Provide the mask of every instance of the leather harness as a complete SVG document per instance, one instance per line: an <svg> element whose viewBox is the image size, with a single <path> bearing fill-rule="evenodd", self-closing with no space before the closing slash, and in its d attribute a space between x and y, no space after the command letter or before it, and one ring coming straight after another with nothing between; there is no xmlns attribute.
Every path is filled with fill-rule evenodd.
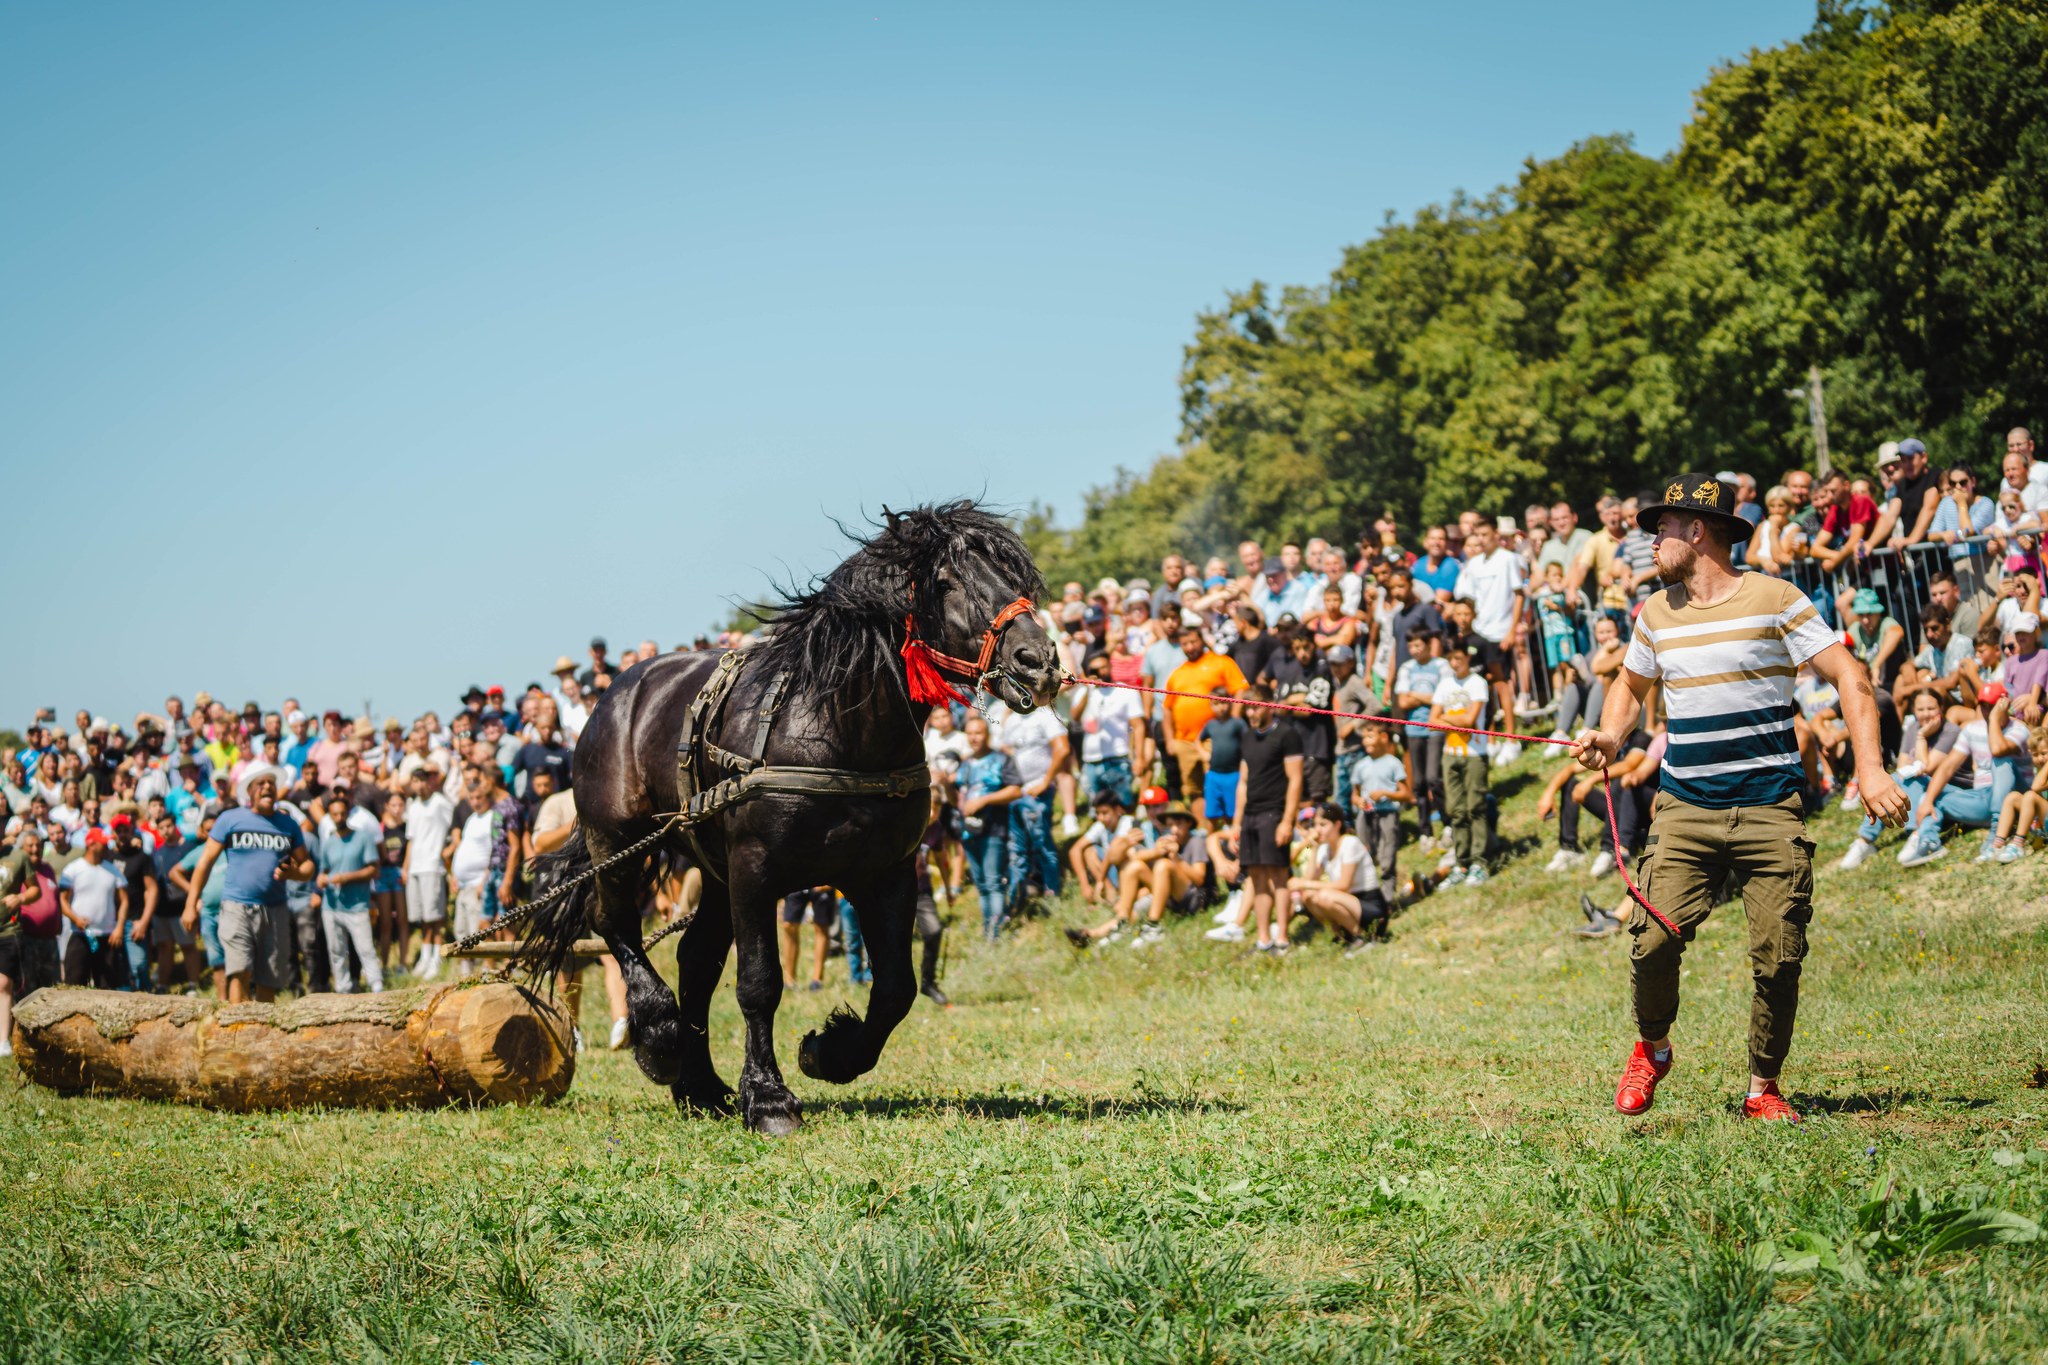
<svg viewBox="0 0 2048 1365"><path fill-rule="evenodd" d="M775 794L902 798L930 790L930 773L924 762L885 773L786 765L768 766L764 761L772 726L788 689L789 670L778 671L769 681L756 708L749 753L735 753L708 738L722 718L726 703L750 655L737 649L722 656L710 680L691 702L679 737L676 757L679 809L676 820L697 863L707 876L717 875L702 846L696 827L758 795ZM1019 598L1000 611L985 630L978 659L972 662L942 653L917 637L914 618L906 617L906 650L921 651L943 670L977 681L987 674L1001 633L1015 618L1031 610L1029 599ZM713 773L720 771L731 774L712 782Z"/></svg>
<svg viewBox="0 0 2048 1365"><path fill-rule="evenodd" d="M779 794L901 798L930 790L930 772L924 763L882 773L792 765L766 766L763 761L771 728L787 689L788 671L778 672L769 682L756 709L749 754L734 753L708 739L749 656L744 650L726 653L711 678L690 705L677 746L678 797L681 807L679 824L693 856L706 875L719 876L702 845L696 826L760 794ZM732 775L711 780L721 770Z"/></svg>

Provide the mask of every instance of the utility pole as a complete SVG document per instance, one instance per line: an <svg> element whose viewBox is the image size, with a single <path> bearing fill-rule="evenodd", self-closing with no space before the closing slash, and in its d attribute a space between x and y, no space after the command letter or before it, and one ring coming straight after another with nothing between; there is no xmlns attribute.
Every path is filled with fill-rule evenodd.
<svg viewBox="0 0 2048 1365"><path fill-rule="evenodd" d="M1805 399L1813 432L1815 448L1817 478L1824 479L1831 473L1831 463L1828 448L1823 383L1821 372L1817 364L1810 364L1806 388L1792 388L1784 390L1785 397Z"/></svg>

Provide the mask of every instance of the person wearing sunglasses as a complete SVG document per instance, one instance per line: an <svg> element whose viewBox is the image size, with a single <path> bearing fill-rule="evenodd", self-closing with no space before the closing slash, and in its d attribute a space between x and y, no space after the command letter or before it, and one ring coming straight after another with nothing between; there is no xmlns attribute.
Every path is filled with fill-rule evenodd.
<svg viewBox="0 0 2048 1365"><path fill-rule="evenodd" d="M1997 516L1997 508L1992 500L1978 492L1974 475L1965 467L1957 465L1944 472L1940 498L1929 531L1930 539L1950 546L1951 561L1962 561L1971 558L1972 548L1965 543L1973 537L1983 536L1990 530Z"/></svg>

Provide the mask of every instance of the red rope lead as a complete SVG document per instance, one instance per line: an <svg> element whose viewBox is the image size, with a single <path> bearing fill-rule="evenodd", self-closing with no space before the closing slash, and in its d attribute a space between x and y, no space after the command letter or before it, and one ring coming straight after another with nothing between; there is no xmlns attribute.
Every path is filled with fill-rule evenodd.
<svg viewBox="0 0 2048 1365"><path fill-rule="evenodd" d="M1237 704L1291 713L1404 725L1443 732L1523 742L1533 742L1568 748L1576 747L1576 741L1468 727L1382 714L1346 712L1289 703L1232 697ZM1607 820L1614 851L1614 864L1630 897L1675 938L1684 937L1678 926L1650 903L1629 874L1619 836L1610 775L1604 766L1600 771L1607 800ZM1153 695L1214 702L1211 695L1087 677L1067 679L1067 685L1083 684L1096 687L1113 687Z"/></svg>

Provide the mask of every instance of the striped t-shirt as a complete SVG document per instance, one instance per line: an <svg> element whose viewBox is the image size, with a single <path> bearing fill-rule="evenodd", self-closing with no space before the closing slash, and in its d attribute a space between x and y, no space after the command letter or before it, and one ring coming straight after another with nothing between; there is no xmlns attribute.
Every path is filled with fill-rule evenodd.
<svg viewBox="0 0 2048 1365"><path fill-rule="evenodd" d="M1689 605L1682 585L1654 594L1643 606L1624 664L1630 671L1663 684L1669 743L1662 764L1661 791L1690 804L1716 809L1773 804L1797 793L1804 781L1793 721L1798 712L1793 685L1799 667L1838 641L1804 593L1784 580L1749 572L1729 598L1708 608Z"/></svg>

